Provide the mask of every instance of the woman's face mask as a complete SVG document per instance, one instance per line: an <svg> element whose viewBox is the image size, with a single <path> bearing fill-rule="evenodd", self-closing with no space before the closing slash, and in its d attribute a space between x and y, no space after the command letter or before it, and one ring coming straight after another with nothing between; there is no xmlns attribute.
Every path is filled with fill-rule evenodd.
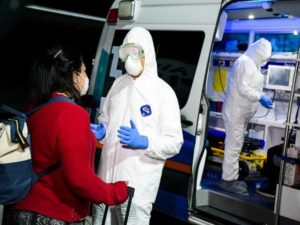
<svg viewBox="0 0 300 225"><path fill-rule="evenodd" d="M84 82L84 84L80 91L80 96L86 95L89 87L89 79L86 75Z"/></svg>
<svg viewBox="0 0 300 225"><path fill-rule="evenodd" d="M86 94L88 90L89 86L89 79L86 74L85 69L86 69L84 63L81 68L81 72L76 72L74 79L74 82L75 86L80 93L80 96L82 96Z"/></svg>

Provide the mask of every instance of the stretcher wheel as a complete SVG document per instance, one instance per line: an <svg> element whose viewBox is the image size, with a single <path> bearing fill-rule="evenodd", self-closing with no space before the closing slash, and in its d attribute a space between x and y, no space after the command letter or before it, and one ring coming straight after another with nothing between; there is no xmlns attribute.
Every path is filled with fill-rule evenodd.
<svg viewBox="0 0 300 225"><path fill-rule="evenodd" d="M239 178L244 178L248 176L249 174L249 168L248 164L244 161L239 161Z"/></svg>

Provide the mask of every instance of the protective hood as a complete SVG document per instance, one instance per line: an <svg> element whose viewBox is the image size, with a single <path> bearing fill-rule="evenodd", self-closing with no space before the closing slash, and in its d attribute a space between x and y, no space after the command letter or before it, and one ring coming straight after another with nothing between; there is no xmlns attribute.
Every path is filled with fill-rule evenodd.
<svg viewBox="0 0 300 225"><path fill-rule="evenodd" d="M267 59L271 57L272 50L271 43L267 40L263 38L262 38L250 45L245 53L245 55L246 55L254 61L258 68L264 65Z"/></svg>
<svg viewBox="0 0 300 225"><path fill-rule="evenodd" d="M138 44L143 48L145 57L145 61L144 70L141 76L145 77L146 76L154 77L158 77L157 70L157 66L155 52L152 38L149 32L145 29L141 27L135 27L129 31L124 39L123 44L132 43Z"/></svg>

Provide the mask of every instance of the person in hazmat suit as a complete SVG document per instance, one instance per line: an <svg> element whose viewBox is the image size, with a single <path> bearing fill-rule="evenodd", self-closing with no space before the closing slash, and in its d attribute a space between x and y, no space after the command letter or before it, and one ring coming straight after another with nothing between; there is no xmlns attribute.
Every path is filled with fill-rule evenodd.
<svg viewBox="0 0 300 225"><path fill-rule="evenodd" d="M157 193L164 164L166 159L175 155L179 152L183 142L183 137L181 125L179 104L175 93L171 87L158 76L155 52L152 38L150 33L145 29L141 27L135 27L129 31L125 37L122 45L119 50L119 57L125 64L125 68L127 73L116 79L108 93L103 106L102 112L99 118L100 124L90 126L100 140L104 135L103 144L98 175L107 182L113 182L121 179L127 181L129 186L135 188L135 193L132 202L128 221L128 225L148 225L153 204L156 198ZM123 224L120 220L125 214L127 203L110 209L106 220L107 224ZM104 205L95 205L93 209L93 225L101 224L104 210Z"/></svg>
<svg viewBox="0 0 300 225"><path fill-rule="evenodd" d="M269 109L272 108L272 101L268 96L264 95L263 90L264 78L260 71L260 67L264 66L270 57L272 52L271 44L267 39L262 38L250 45L244 54L239 57L234 63L231 74L228 81L228 86L223 106L223 117L226 134L224 157L222 167L222 180L220 184L220 187L228 191L244 195L248 195L247 185L246 181L238 180L239 172L239 157L243 146L247 125L257 110L259 103L264 107Z"/></svg>

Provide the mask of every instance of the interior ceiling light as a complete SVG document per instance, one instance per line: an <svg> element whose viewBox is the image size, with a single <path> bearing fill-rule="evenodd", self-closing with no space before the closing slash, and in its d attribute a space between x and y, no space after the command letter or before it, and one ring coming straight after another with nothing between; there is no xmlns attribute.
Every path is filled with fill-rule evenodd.
<svg viewBox="0 0 300 225"><path fill-rule="evenodd" d="M245 9L258 8L262 8L262 4L268 3L272 3L274 1L272 0L248 0L250 1L245 1L233 3L226 7L226 9L230 10L239 9Z"/></svg>
<svg viewBox="0 0 300 225"><path fill-rule="evenodd" d="M262 8L266 10L268 12L273 12L272 5L274 3L270 2L263 2L262 4Z"/></svg>
<svg viewBox="0 0 300 225"><path fill-rule="evenodd" d="M289 18L289 15L285 13L286 14L282 14L280 15L284 18Z"/></svg>
<svg viewBox="0 0 300 225"><path fill-rule="evenodd" d="M292 15L288 15L288 19L294 19L294 16Z"/></svg>
<svg viewBox="0 0 300 225"><path fill-rule="evenodd" d="M251 20L255 18L253 14L251 14L248 16L248 20L249 19Z"/></svg>

